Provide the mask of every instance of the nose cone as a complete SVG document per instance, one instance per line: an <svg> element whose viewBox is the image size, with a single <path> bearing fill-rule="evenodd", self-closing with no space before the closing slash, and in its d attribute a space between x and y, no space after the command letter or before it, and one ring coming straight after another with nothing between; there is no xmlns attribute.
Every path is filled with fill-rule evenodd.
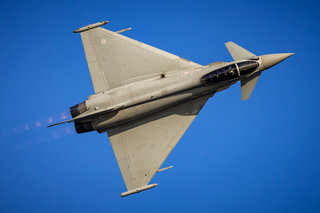
<svg viewBox="0 0 320 213"><path fill-rule="evenodd" d="M265 55L261 56L261 58L263 69L267 69L277 64L286 59L294 54L295 53L280 53L278 54L273 54Z"/></svg>

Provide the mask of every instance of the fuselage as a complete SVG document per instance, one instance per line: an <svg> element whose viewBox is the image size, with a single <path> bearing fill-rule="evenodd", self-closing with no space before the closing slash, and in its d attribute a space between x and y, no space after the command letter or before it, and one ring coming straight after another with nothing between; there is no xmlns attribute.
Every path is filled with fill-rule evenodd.
<svg viewBox="0 0 320 213"><path fill-rule="evenodd" d="M86 57L95 94L89 96L85 101L70 108L71 119L66 120L47 126L50 127L65 123L74 123L77 133L83 133L92 131L107 132L121 172L128 191L121 193L122 197L153 188L159 184L150 184L151 179L156 173L172 167L160 168L162 164L206 103L215 93L223 91L240 80L241 100L248 100L262 72L294 54L292 53L281 53L258 56L231 41L224 43L234 61L230 62L217 62L204 66L124 36L119 34L127 29L114 32L99 27L109 22L104 21L76 29L74 33L80 33Z"/></svg>
<svg viewBox="0 0 320 213"><path fill-rule="evenodd" d="M70 108L71 115L75 120L75 128L78 133L88 132L96 130L100 133L124 123L138 119L151 113L154 113L191 100L197 98L207 95L212 95L227 88L245 76L247 76L262 70L261 62L259 57L255 57L250 59L230 62L217 62L209 65L196 68L191 68L178 71L171 71L154 75L146 79L115 88L89 96L86 101Z"/></svg>

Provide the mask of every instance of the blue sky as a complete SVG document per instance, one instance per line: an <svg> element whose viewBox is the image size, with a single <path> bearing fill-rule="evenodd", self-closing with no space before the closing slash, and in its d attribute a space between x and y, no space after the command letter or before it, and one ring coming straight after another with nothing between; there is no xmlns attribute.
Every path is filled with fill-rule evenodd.
<svg viewBox="0 0 320 213"><path fill-rule="evenodd" d="M0 127L0 212L320 212L320 182L319 83L320 73L318 68L320 43L319 6L317 1L256 1L3 1L0 8L0 45L1 70L0 87L2 94L0 108L2 112ZM57 121L68 116L68 108L86 99L93 91L80 37L71 31L78 28L102 20L110 20L107 29L116 30L132 27L125 35L204 65L216 61L233 60L223 44L228 41L234 41L257 55L286 52L296 52L294 56L263 73L250 99L246 102L241 101L239 83L215 96L209 101L165 162L164 166L174 165L174 168L156 175L151 182L160 184L155 189L121 199L119 194L126 189L106 134L91 133L76 135L72 123L49 129L45 127L49 120Z"/></svg>

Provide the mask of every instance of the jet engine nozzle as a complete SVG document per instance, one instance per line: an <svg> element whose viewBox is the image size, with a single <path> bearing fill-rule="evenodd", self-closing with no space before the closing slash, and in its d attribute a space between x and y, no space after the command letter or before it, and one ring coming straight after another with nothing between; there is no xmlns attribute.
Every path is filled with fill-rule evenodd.
<svg viewBox="0 0 320 213"><path fill-rule="evenodd" d="M94 130L91 123L89 122L84 122L80 123L78 122L74 122L74 124L76 131L78 134L92 131Z"/></svg>
<svg viewBox="0 0 320 213"><path fill-rule="evenodd" d="M74 106L70 107L70 113L72 117L73 118L88 110L87 105L86 107L86 102L84 101L85 102L81 102L81 103Z"/></svg>
<svg viewBox="0 0 320 213"><path fill-rule="evenodd" d="M264 70L269 68L277 64L286 59L294 54L295 53L278 53L280 54L276 54L262 55L261 58L262 66Z"/></svg>

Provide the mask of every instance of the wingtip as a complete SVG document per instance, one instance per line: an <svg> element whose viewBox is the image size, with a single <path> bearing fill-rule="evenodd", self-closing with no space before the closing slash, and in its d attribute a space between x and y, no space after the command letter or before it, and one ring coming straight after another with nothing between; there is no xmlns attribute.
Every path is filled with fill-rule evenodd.
<svg viewBox="0 0 320 213"><path fill-rule="evenodd" d="M130 190L126 192L121 193L121 197L123 197L137 193L153 188L157 186L159 184L154 183L156 184L151 184L147 185L131 190Z"/></svg>
<svg viewBox="0 0 320 213"><path fill-rule="evenodd" d="M84 27L82 27L73 31L73 33L79 33L93 29L104 25L110 22L108 21L100 21L102 22L93 23L95 24L90 24Z"/></svg>

